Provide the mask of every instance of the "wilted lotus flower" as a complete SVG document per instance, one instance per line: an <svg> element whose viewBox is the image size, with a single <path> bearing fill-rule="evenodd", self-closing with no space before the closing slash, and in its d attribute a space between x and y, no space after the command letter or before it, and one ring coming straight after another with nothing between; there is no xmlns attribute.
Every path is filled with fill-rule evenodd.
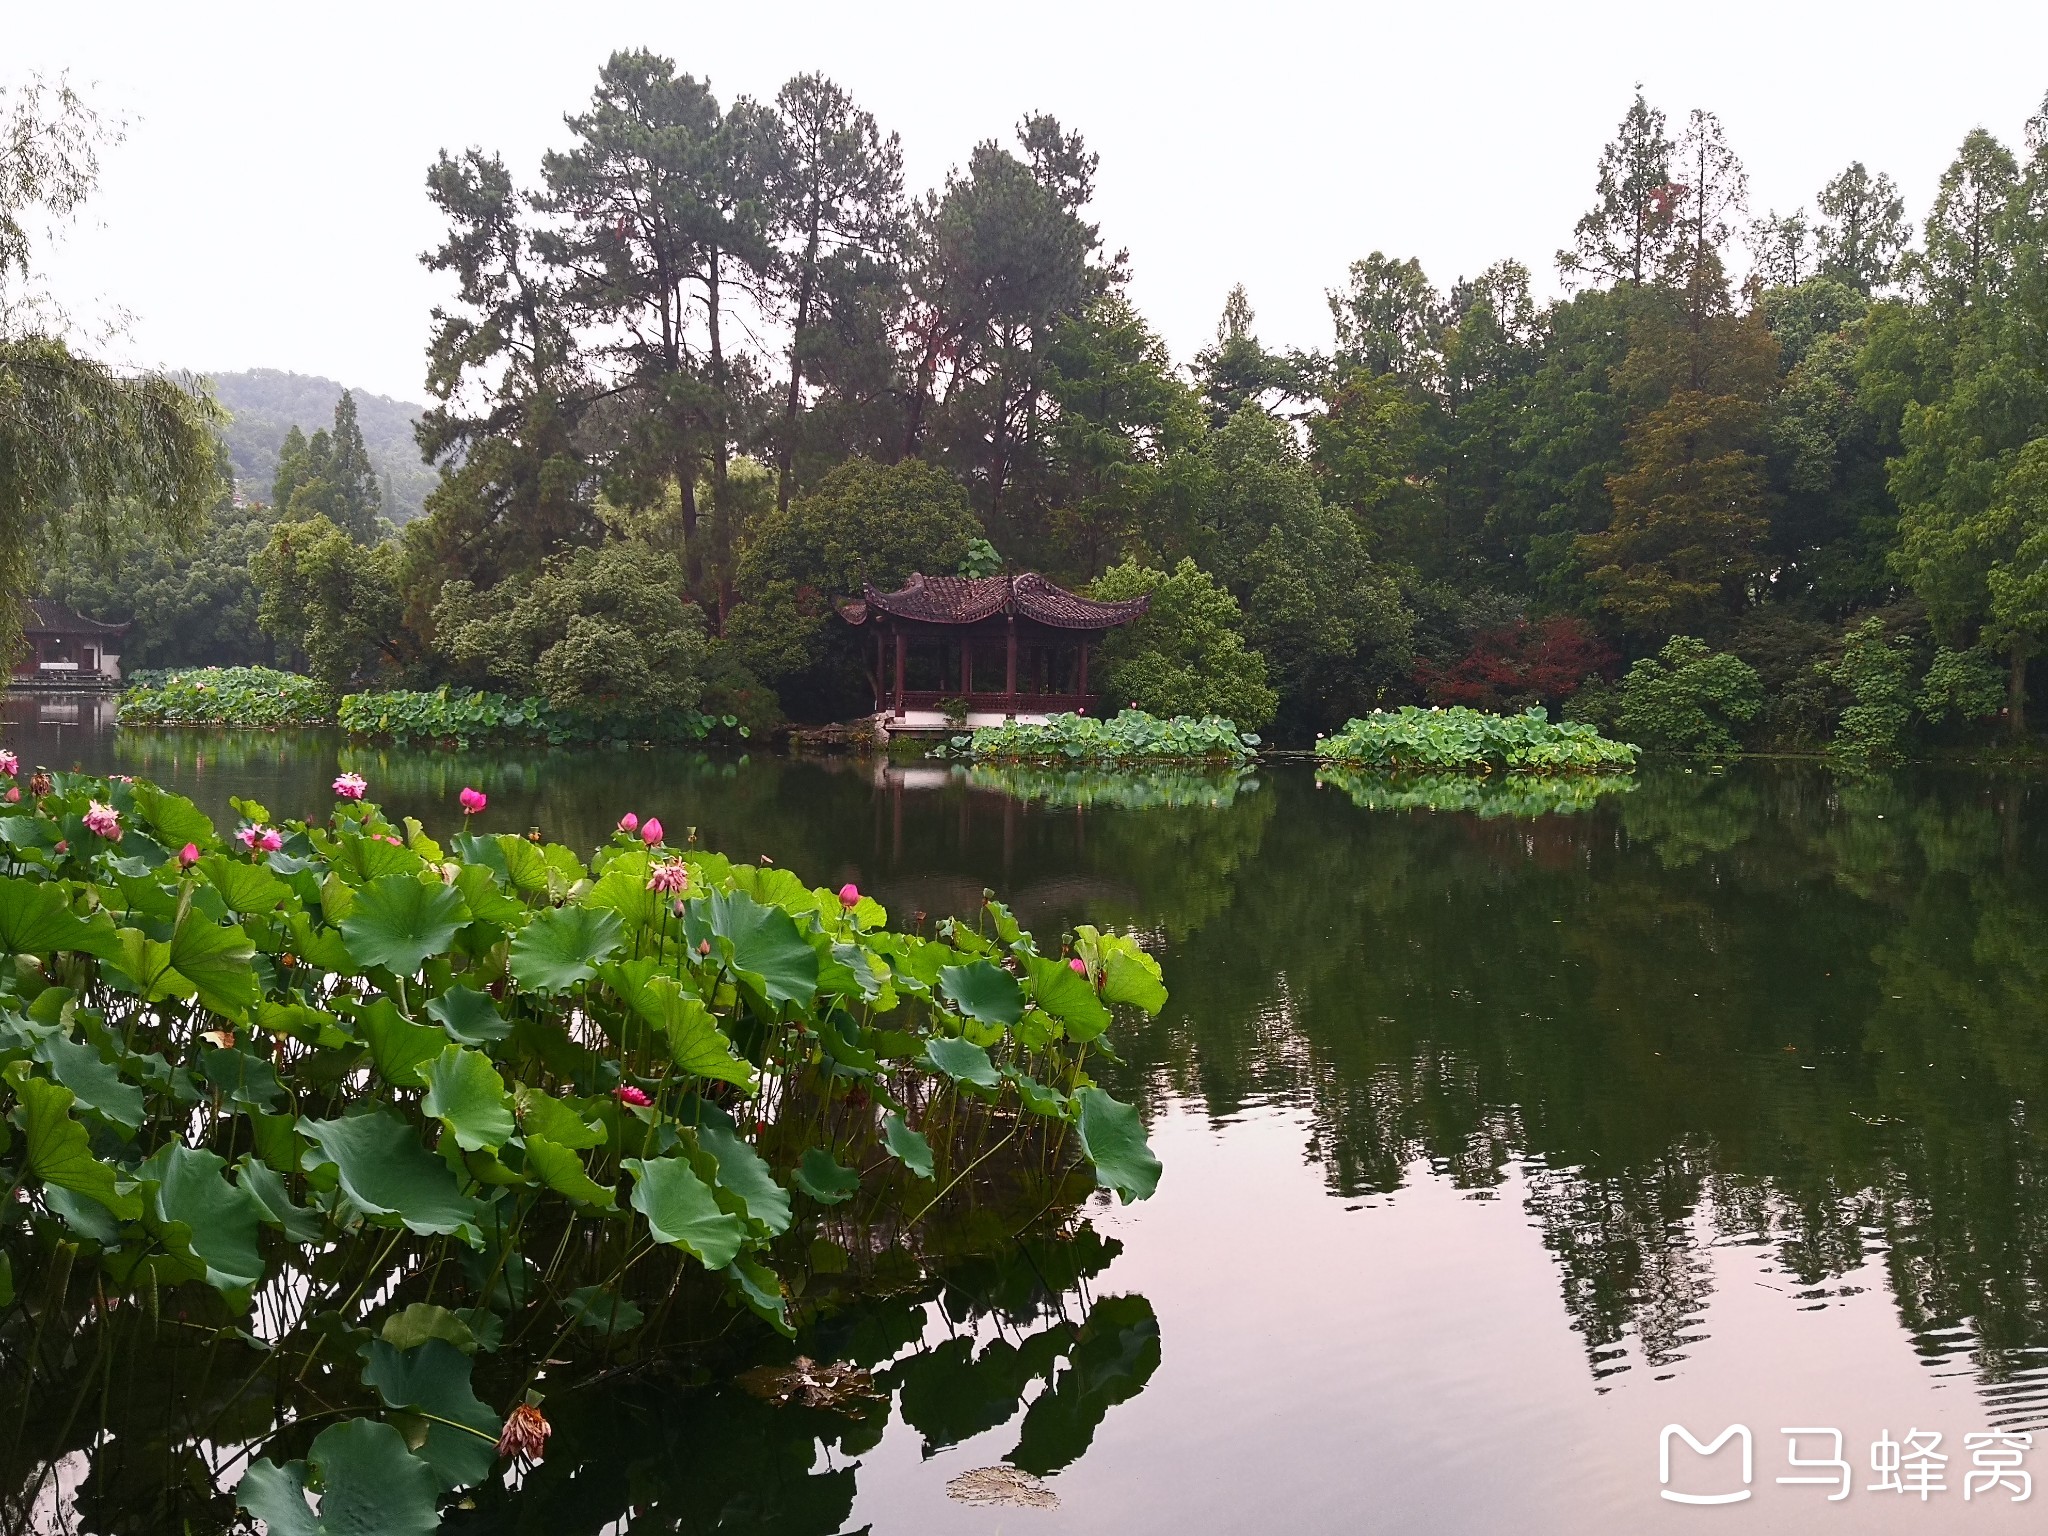
<svg viewBox="0 0 2048 1536"><path fill-rule="evenodd" d="M201 854L196 844L188 842L180 851L178 855L178 862L181 869L189 869L200 860Z"/></svg>
<svg viewBox="0 0 2048 1536"><path fill-rule="evenodd" d="M649 817L640 830L641 838L648 847L658 846L663 840L663 828L658 818Z"/></svg>
<svg viewBox="0 0 2048 1536"><path fill-rule="evenodd" d="M332 789L339 798L358 802L363 799L367 789L366 779L360 774L351 772L342 774L333 781Z"/></svg>
<svg viewBox="0 0 2048 1536"><path fill-rule="evenodd" d="M617 823L618 829L622 832L630 834L636 832L639 826L639 819L635 813L629 811L622 816Z"/></svg>
<svg viewBox="0 0 2048 1536"><path fill-rule="evenodd" d="M497 1447L498 1454L526 1460L538 1461L542 1459L546 1443L552 1428L544 1416L534 1405L523 1403L514 1408L505 1422Z"/></svg>
<svg viewBox="0 0 2048 1536"><path fill-rule="evenodd" d="M105 839L118 843L123 835L118 813L111 807L95 800L90 802L88 811L83 819L86 828Z"/></svg>
<svg viewBox="0 0 2048 1536"><path fill-rule="evenodd" d="M458 799L464 815L469 816L482 812L487 807L488 797L484 792L465 786L460 792Z"/></svg>
<svg viewBox="0 0 2048 1536"><path fill-rule="evenodd" d="M848 882L841 887L838 893L838 898L843 908L849 911L858 905L861 896L857 886L853 882Z"/></svg>
<svg viewBox="0 0 2048 1536"><path fill-rule="evenodd" d="M30 794L38 798L49 795L54 790L54 781L46 769L38 768L31 777L29 787Z"/></svg>
<svg viewBox="0 0 2048 1536"><path fill-rule="evenodd" d="M1087 966L1085 961L1079 957L1073 957L1068 961L1068 966L1071 971L1085 976L1087 972Z"/></svg>
<svg viewBox="0 0 2048 1536"><path fill-rule="evenodd" d="M637 1086L624 1084L614 1090L614 1095L622 1104L632 1107L646 1107L652 1103L650 1096Z"/></svg>
<svg viewBox="0 0 2048 1536"><path fill-rule="evenodd" d="M666 895L677 895L686 891L688 887L688 868L680 859L663 862L654 866L646 883L646 889Z"/></svg>

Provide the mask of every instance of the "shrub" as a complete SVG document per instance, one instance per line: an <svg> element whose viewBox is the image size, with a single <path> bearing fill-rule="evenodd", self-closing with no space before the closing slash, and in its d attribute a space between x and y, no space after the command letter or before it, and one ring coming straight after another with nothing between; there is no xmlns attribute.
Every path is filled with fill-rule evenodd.
<svg viewBox="0 0 2048 1536"><path fill-rule="evenodd" d="M1616 725L1622 734L1642 747L1677 752L1724 754L1738 750L1732 727L1751 721L1762 707L1762 691L1756 670L1734 655L1714 652L1701 640L1688 636L1673 636L1657 658L1640 658L1624 677Z"/></svg>
<svg viewBox="0 0 2048 1536"><path fill-rule="evenodd" d="M1106 719L1068 713L1052 715L1042 726L1014 722L982 728L934 749L932 755L961 757L984 762L1038 762L1239 761L1249 758L1259 743L1258 736L1240 732L1232 721L1218 717L1161 719L1139 710L1126 710Z"/></svg>
<svg viewBox="0 0 2048 1536"><path fill-rule="evenodd" d="M1937 650L1917 696L1917 707L1925 718L1938 722L1953 716L1966 721L1995 717L2005 705L2007 681L2004 669L1980 648L1958 652L1943 647Z"/></svg>
<svg viewBox="0 0 2048 1536"><path fill-rule="evenodd" d="M1146 594L1152 601L1145 615L1107 635L1101 650L1102 687L1106 695L1157 716L1223 716L1246 730L1260 730L1271 722L1278 696L1267 684L1265 658L1245 645L1238 600L1191 560L1183 558L1171 574L1128 561L1105 572L1090 589L1102 601L1123 601Z"/></svg>
<svg viewBox="0 0 2048 1536"><path fill-rule="evenodd" d="M1539 702L1555 707L1578 692L1588 679L1600 679L1615 663L1616 657L1584 620L1568 616L1552 616L1532 625L1527 619L1479 635L1465 656L1446 667L1421 659L1414 678L1431 703L1505 710Z"/></svg>
<svg viewBox="0 0 2048 1536"><path fill-rule="evenodd" d="M1883 619L1873 615L1845 635L1841 660L1815 663L1816 674L1848 691L1854 702L1843 708L1829 749L1844 757L1864 761L1894 758L1911 717L1910 677L1913 652L1908 642L1888 640Z"/></svg>
<svg viewBox="0 0 2048 1536"><path fill-rule="evenodd" d="M1325 763L1390 773L1488 774L1497 771L1544 774L1626 771L1635 765L1635 748L1603 738L1592 726L1577 722L1551 722L1540 707L1515 715L1494 715L1462 707L1443 709L1406 706L1396 712L1379 711L1352 721L1340 732L1317 743L1317 754Z"/></svg>

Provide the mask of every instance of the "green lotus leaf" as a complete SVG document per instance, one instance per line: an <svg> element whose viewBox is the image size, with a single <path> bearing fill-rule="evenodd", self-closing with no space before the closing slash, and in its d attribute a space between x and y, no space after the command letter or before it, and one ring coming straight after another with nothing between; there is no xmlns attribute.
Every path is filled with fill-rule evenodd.
<svg viewBox="0 0 2048 1536"><path fill-rule="evenodd" d="M528 1166L548 1187L579 1204L601 1210L616 1209L616 1191L592 1181L578 1152L543 1136L530 1135L524 1139Z"/></svg>
<svg viewBox="0 0 2048 1536"><path fill-rule="evenodd" d="M653 1160L627 1159L621 1164L634 1178L631 1204L644 1215L654 1238L692 1253L709 1269L723 1269L738 1254L746 1232L739 1216L721 1210L712 1191L682 1158L667 1157Z"/></svg>
<svg viewBox="0 0 2048 1536"><path fill-rule="evenodd" d="M542 1136L562 1147L582 1149L601 1145L607 1138L606 1127L600 1122L588 1121L572 1106L530 1085L520 1084L515 1091L515 1112L523 1131L530 1135Z"/></svg>
<svg viewBox="0 0 2048 1536"><path fill-rule="evenodd" d="M430 1339L441 1339L467 1355L473 1355L478 1347L474 1331L462 1315L443 1307L429 1303L415 1302L384 1319L378 1336L398 1352L410 1351Z"/></svg>
<svg viewBox="0 0 2048 1536"><path fill-rule="evenodd" d="M1080 1088L1075 1095L1080 1107L1077 1129L1084 1154L1089 1158L1101 1186L1115 1191L1124 1203L1148 1198L1156 1189L1161 1173L1161 1164L1148 1145L1142 1119L1134 1106L1123 1104L1093 1085Z"/></svg>
<svg viewBox="0 0 2048 1536"><path fill-rule="evenodd" d="M268 1212L254 1193L225 1179L225 1161L214 1152L169 1143L142 1164L139 1173L149 1191L149 1213L168 1248L192 1260L208 1284L244 1305L247 1294L262 1278L265 1269L257 1247L257 1231Z"/></svg>
<svg viewBox="0 0 2048 1536"><path fill-rule="evenodd" d="M281 1467L262 1457L252 1463L236 1489L237 1504L264 1523L271 1536L429 1536L440 1528L435 1477L427 1462L411 1454L401 1433L391 1425L368 1419L354 1419L330 1426L314 1439L308 1457L321 1494L318 1514L308 1506L308 1462L293 1461Z"/></svg>
<svg viewBox="0 0 2048 1536"><path fill-rule="evenodd" d="M516 1132L511 1103L502 1078L481 1052L451 1043L423 1070L427 1090L421 1105L425 1114L441 1119L464 1151L497 1150Z"/></svg>
<svg viewBox="0 0 2048 1536"><path fill-rule="evenodd" d="M1132 947L1109 950L1105 958L1104 984L1101 996L1110 1004L1136 1006L1149 1016L1156 1016L1164 1006L1168 996L1156 959Z"/></svg>
<svg viewBox="0 0 2048 1536"><path fill-rule="evenodd" d="M370 1047L372 1060L382 1078L398 1087L411 1088L422 1085L426 1066L449 1044L444 1031L406 1021L389 998L379 997L363 1008L356 1021L357 1030Z"/></svg>
<svg viewBox="0 0 2048 1536"><path fill-rule="evenodd" d="M830 1205L839 1203L849 1198L857 1191L860 1181L858 1173L837 1163L829 1152L819 1147L811 1147L804 1152L793 1174L793 1179L799 1189L821 1204Z"/></svg>
<svg viewBox="0 0 2048 1536"><path fill-rule="evenodd" d="M141 1089L123 1080L116 1068L105 1062L94 1047L54 1029L35 1044L33 1058L48 1065L55 1080L75 1093L78 1102L113 1123L132 1131L142 1127L145 1103Z"/></svg>
<svg viewBox="0 0 2048 1536"><path fill-rule="evenodd" d="M965 965L944 967L940 973L940 987L943 995L964 1015L980 1022L1005 1026L1014 1026L1022 1015L1024 1000L1021 986L1013 975L987 960L975 960Z"/></svg>
<svg viewBox="0 0 2048 1536"><path fill-rule="evenodd" d="M197 867L203 878L222 898L229 910L239 915L254 915L273 911L292 895L290 886L266 866L215 853L205 856Z"/></svg>
<svg viewBox="0 0 2048 1536"><path fill-rule="evenodd" d="M136 994L151 1002L172 998L191 998L196 990L173 968L169 944L150 939L138 928L120 928L114 935L114 943L105 957L109 968L131 983Z"/></svg>
<svg viewBox="0 0 2048 1536"><path fill-rule="evenodd" d="M426 1005L427 1014L441 1024L448 1034L463 1044L481 1046L503 1039L510 1034L511 1026L501 1015L489 994L461 985L451 987Z"/></svg>
<svg viewBox="0 0 2048 1536"><path fill-rule="evenodd" d="M492 923L509 930L518 927L530 913L527 906L501 888L492 870L480 864L466 864L459 867L455 885L474 919Z"/></svg>
<svg viewBox="0 0 2048 1536"><path fill-rule="evenodd" d="M984 1047L968 1040L949 1037L933 1037L925 1042L925 1057L941 1072L956 1081L987 1089L998 1087L1002 1079Z"/></svg>
<svg viewBox="0 0 2048 1536"><path fill-rule="evenodd" d="M549 993L563 992L595 975L597 965L615 951L623 940L623 925L614 913L583 907L565 907L542 911L514 937L509 950L512 978L522 986Z"/></svg>
<svg viewBox="0 0 2048 1536"><path fill-rule="evenodd" d="M720 943L721 956L738 972L751 979L771 1003L808 1004L816 994L819 974L818 957L786 911L759 903L742 891L712 891L707 903L710 931Z"/></svg>
<svg viewBox="0 0 2048 1536"><path fill-rule="evenodd" d="M1088 976L1072 970L1065 960L1028 955L1024 962L1031 984L1034 1002L1061 1022L1068 1037L1077 1042L1091 1041L1101 1035L1111 1023L1111 1017Z"/></svg>
<svg viewBox="0 0 2048 1536"><path fill-rule="evenodd" d="M654 977L650 984L650 993L661 999L662 1017L659 1022L667 1039L670 1057L680 1071L701 1077L725 1081L751 1091L755 1080L755 1068L735 1055L730 1041L701 999L676 987L669 977Z"/></svg>
<svg viewBox="0 0 2048 1536"><path fill-rule="evenodd" d="M356 876L359 881L367 883L399 875L416 879L425 867L425 861L420 855L403 845L387 842L379 836L345 835L340 841L335 863Z"/></svg>
<svg viewBox="0 0 2048 1536"><path fill-rule="evenodd" d="M390 1109L325 1121L301 1120L300 1130L336 1168L343 1194L369 1217L387 1226L391 1217L419 1235L457 1234L474 1241L478 1214L476 1202L461 1193L448 1166L423 1147L415 1129Z"/></svg>
<svg viewBox="0 0 2048 1536"><path fill-rule="evenodd" d="M574 1324L607 1336L623 1335L638 1327L644 1320L642 1309L610 1288L595 1284L579 1287L563 1299L562 1305Z"/></svg>
<svg viewBox="0 0 2048 1536"><path fill-rule="evenodd" d="M139 1219L143 1208L140 1195L118 1190L114 1168L93 1156L85 1127L69 1112L75 1096L69 1089L32 1075L26 1063L17 1062L5 1072L20 1102L17 1117L25 1136L24 1156L27 1169L41 1182L92 1198L123 1220Z"/></svg>
<svg viewBox="0 0 2048 1536"><path fill-rule="evenodd" d="M275 1066L269 1061L237 1048L204 1049L199 1062L201 1075L218 1088L230 1103L270 1113L280 1112L291 1103L290 1096L280 1080Z"/></svg>
<svg viewBox="0 0 2048 1536"><path fill-rule="evenodd" d="M252 965L256 949L240 926L221 926L201 916L195 908L180 922L170 941L169 958L174 969L193 986L200 1002L226 1018L242 1020L261 998L262 990Z"/></svg>
<svg viewBox="0 0 2048 1536"><path fill-rule="evenodd" d="M339 925L351 957L365 968L382 966L401 976L414 976L429 957L446 952L467 914L459 893L438 882L428 883L408 874L385 874L358 890L353 908Z"/></svg>
<svg viewBox="0 0 2048 1536"><path fill-rule="evenodd" d="M218 839L214 823L188 799L147 781L137 780L130 787L136 813L155 830L161 840L172 847L182 847L189 843L203 848L212 845Z"/></svg>
<svg viewBox="0 0 2048 1536"><path fill-rule="evenodd" d="M716 1183L739 1200L750 1220L758 1223L773 1236L786 1232L792 1218L789 1192L774 1179L768 1164L750 1144L738 1136L730 1121L712 1105L702 1105L703 1118L697 1126L698 1146L716 1162Z"/></svg>
<svg viewBox="0 0 2048 1536"><path fill-rule="evenodd" d="M918 1177L929 1180L934 1177L933 1152L926 1137L908 1126L900 1114L892 1112L884 1117L882 1124L884 1142L891 1153Z"/></svg>
<svg viewBox="0 0 2048 1536"><path fill-rule="evenodd" d="M0 877L0 953L29 954L44 957L63 950L99 953L100 942L95 940L93 927L72 912L60 887L26 879Z"/></svg>
<svg viewBox="0 0 2048 1536"><path fill-rule="evenodd" d="M309 1244L323 1242L326 1232L320 1213L295 1205L281 1175L268 1163L258 1157L244 1156L238 1164L238 1184L252 1196L262 1208L260 1220L281 1230L296 1243Z"/></svg>
<svg viewBox="0 0 2048 1536"><path fill-rule="evenodd" d="M741 1254L726 1268L725 1273L749 1308L786 1336L794 1337L794 1330L787 1317L787 1300L780 1277L771 1269L748 1254Z"/></svg>
<svg viewBox="0 0 2048 1536"><path fill-rule="evenodd" d="M490 1475L496 1458L499 1418L477 1398L471 1384L472 1357L446 1338L429 1337L403 1350L384 1337L369 1342L361 1379L376 1389L389 1409L420 1411L433 1417L420 1423L425 1434L416 1443L415 1454L430 1467L441 1492L480 1482Z"/></svg>

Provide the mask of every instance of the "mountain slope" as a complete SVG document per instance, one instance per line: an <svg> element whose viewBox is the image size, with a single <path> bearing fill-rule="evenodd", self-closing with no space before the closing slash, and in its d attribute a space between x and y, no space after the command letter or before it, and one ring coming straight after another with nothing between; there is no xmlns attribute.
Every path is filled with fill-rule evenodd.
<svg viewBox="0 0 2048 1536"><path fill-rule="evenodd" d="M271 369L209 374L218 399L232 417L225 435L239 486L246 497L268 502L276 473L278 449L291 426L296 425L309 436L318 428L331 427L334 408L344 386L334 380ZM364 442L388 494L385 515L400 525L419 516L423 501L438 479L435 469L422 463L413 436L413 423L426 407L358 390L353 392Z"/></svg>

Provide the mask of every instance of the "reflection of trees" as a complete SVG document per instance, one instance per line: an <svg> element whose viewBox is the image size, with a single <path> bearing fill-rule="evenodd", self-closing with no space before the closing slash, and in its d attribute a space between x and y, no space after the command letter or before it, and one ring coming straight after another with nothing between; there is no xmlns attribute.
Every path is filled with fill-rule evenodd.
<svg viewBox="0 0 2048 1536"><path fill-rule="evenodd" d="M1130 1081L1197 1097L1220 1119L1262 1100L1304 1105L1329 1187L1343 1196L1396 1187L1419 1160L1465 1187L1494 1185L1517 1164L1595 1373L1678 1358L1707 1325L1706 1235L1764 1241L1808 1305L1834 1294L1879 1238L1900 1314L1929 1353L1968 1351L1987 1384L2013 1380L2007 1412L2036 1402L2020 1373L2048 1333L2048 1159L2034 1110L2048 1084L2048 898L2042 846L2018 787L1974 779L1837 781L1818 769L1751 765L1730 774L1649 772L1636 792L1580 815L1521 822L1422 812L1369 814L1282 775L1269 786L1279 807L1255 853L1236 869L1229 906L1163 948L1173 998L1166 1015L1120 1045Z"/></svg>

